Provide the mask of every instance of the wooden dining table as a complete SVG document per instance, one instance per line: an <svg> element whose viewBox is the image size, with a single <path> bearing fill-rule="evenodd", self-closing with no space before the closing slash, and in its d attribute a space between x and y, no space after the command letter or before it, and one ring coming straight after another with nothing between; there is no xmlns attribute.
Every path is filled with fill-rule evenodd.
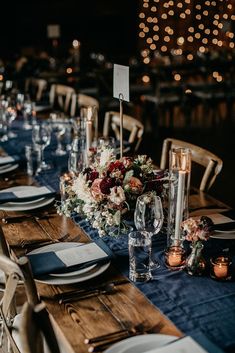
<svg viewBox="0 0 235 353"><path fill-rule="evenodd" d="M67 285L51 285L36 281L38 293L46 304L48 310L58 331L66 344L69 352L78 353L88 352L89 345L83 343L86 339L132 327L141 327L140 333L158 333L180 337L184 335L156 306L152 304L138 288L118 271L112 264L105 272L97 277L82 283L78 283ZM7 241L14 256L19 257L24 255L36 245L43 245L42 241L55 242L78 242L85 243L91 241L86 233L71 219L58 214L53 203L42 209L24 212L0 211L1 226ZM202 192L194 192L190 198L190 207L195 210L192 214L197 215L208 213L208 207L211 213L229 209L225 204ZM74 299L65 303L61 303L53 296L60 293L82 288L94 287L106 283L112 283L114 290L110 293L103 293L79 300ZM2 176L0 185L1 189L18 185L36 185L35 179L28 176L23 170L19 169L10 174ZM19 292L18 302L22 303L25 297L21 286ZM9 218L21 215L22 219Z"/></svg>

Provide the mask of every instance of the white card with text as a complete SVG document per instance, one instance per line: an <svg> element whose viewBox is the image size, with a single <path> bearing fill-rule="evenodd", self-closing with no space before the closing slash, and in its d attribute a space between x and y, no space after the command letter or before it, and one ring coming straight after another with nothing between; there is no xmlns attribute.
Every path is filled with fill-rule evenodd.
<svg viewBox="0 0 235 353"><path fill-rule="evenodd" d="M113 80L113 97L119 99L121 94L122 101L123 100L129 102L130 99L129 94L129 68L130 67L121 65L115 64L114 63Z"/></svg>

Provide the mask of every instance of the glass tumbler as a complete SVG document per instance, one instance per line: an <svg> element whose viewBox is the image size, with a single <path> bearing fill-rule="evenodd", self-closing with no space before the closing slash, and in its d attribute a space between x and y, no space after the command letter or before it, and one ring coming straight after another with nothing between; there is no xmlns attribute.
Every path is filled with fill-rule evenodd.
<svg viewBox="0 0 235 353"><path fill-rule="evenodd" d="M151 255L151 248L152 244L151 237L138 231L134 231L129 234L128 242L129 250L129 277L131 281L136 282L144 282L148 281L152 278L151 273L150 263Z"/></svg>

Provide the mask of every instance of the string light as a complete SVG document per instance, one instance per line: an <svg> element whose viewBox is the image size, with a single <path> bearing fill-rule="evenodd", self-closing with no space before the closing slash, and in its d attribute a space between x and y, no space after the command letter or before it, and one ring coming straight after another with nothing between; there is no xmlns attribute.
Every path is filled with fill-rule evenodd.
<svg viewBox="0 0 235 353"><path fill-rule="evenodd" d="M171 52L175 55L181 55L185 52L185 57L190 61L194 59L197 51L203 54L207 52L209 47L220 48L226 47L233 50L235 46L235 36L233 32L234 26L231 21L235 21L235 5L234 0L207 0L203 1L199 0L142 0L142 4L138 15L139 19L139 41L143 44L142 48L144 48L142 59L145 64L150 64L153 51L157 50L161 51L164 55ZM214 79L224 80L220 75Z"/></svg>

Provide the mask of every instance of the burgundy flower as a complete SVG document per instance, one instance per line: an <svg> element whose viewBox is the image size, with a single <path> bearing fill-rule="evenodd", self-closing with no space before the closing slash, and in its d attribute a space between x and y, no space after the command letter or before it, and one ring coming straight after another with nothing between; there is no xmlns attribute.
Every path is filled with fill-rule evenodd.
<svg viewBox="0 0 235 353"><path fill-rule="evenodd" d="M100 189L102 193L107 195L111 193L110 189L115 186L115 180L111 178L107 177L103 179L100 184Z"/></svg>
<svg viewBox="0 0 235 353"><path fill-rule="evenodd" d="M121 171L122 174L125 174L125 167L123 163L118 160L114 162L111 162L109 168L108 167L108 172L112 173L114 170L118 170Z"/></svg>
<svg viewBox="0 0 235 353"><path fill-rule="evenodd" d="M88 180L93 182L93 181L99 177L99 173L97 171L93 171L89 173L88 176Z"/></svg>

